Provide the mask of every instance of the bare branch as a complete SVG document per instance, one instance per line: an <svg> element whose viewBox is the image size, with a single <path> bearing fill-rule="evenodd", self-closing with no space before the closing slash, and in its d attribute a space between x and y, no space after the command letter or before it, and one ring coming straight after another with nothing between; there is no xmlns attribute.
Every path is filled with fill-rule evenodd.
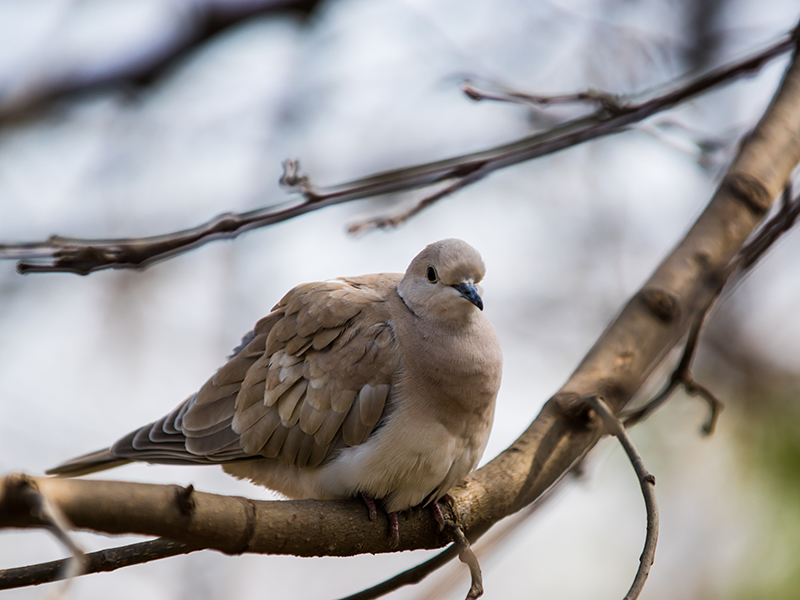
<svg viewBox="0 0 800 600"><path fill-rule="evenodd" d="M655 411L668 401L677 387L683 386L687 393L691 395L700 395L709 405L709 416L702 428L703 435L711 435L714 431L719 414L725 405L708 390L696 382L691 373L691 365L696 351L699 334L705 319L712 304L711 304L697 317L690 329L681 360L672 373L666 385L655 397L639 408L628 412L624 416L624 427L629 428L648 418Z"/></svg>
<svg viewBox="0 0 800 600"><path fill-rule="evenodd" d="M469 541L464 534L463 530L459 524L450 522L448 525L451 531L451 535L454 540L454 546L457 548L459 560L468 566L471 577L471 585L465 600L474 600L483 595L483 587L481 570L477 558L470 545Z"/></svg>
<svg viewBox="0 0 800 600"><path fill-rule="evenodd" d="M731 278L738 279L755 265L781 236L795 225L800 215L800 194L792 199L791 184L784 188L780 209L756 234L741 250L726 268L723 276L719 278L717 293L710 300L708 305L697 316L689 331L682 358L672 373L666 385L656 396L641 407L626 413L624 420L625 426L629 428L647 418L667 401L678 387L682 385L688 395L698 395L708 403L710 411L708 419L702 428L703 435L713 434L720 411L724 408L724 404L708 389L695 381L691 372L691 366L696 350L700 331L710 308Z"/></svg>
<svg viewBox="0 0 800 600"><path fill-rule="evenodd" d="M379 584L346 597L340 600L371 600L385 595L407 585L412 585L418 583L433 572L457 556L458 552L458 547L454 544L432 558Z"/></svg>
<svg viewBox="0 0 800 600"><path fill-rule="evenodd" d="M283 13L291 11L306 16L314 10L318 0L258 0L253 2L223 3L198 3L194 5L182 25L171 38L155 44L144 53L137 51L132 52L129 59L121 59L113 69L86 69L26 85L24 93L9 95L0 102L0 125L19 119L46 108L53 103L92 91L114 86L121 86L128 94L157 81L174 70L175 66L211 39L258 16Z"/></svg>
<svg viewBox="0 0 800 600"><path fill-rule="evenodd" d="M613 94L596 90L588 90L583 92L545 96L528 94L495 85L493 90L480 89L471 81L467 80L461 83L461 89L467 97L475 101L488 100L513 103L542 108L558 104L588 104L598 106L598 111L595 116L617 114L626 110L619 97Z"/></svg>
<svg viewBox="0 0 800 600"><path fill-rule="evenodd" d="M391 217L379 217L353 223L348 228L348 233L355 235L366 233L375 229L393 229L403 224L409 219L443 198L450 195L472 183L481 179L489 173L479 169L457 180L452 184L435 193L424 198L407 211Z"/></svg>
<svg viewBox="0 0 800 600"><path fill-rule="evenodd" d="M623 424L613 413L606 403L598 396L593 396L586 401L601 418L606 429L620 441L638 477L645 502L647 518L647 532L643 551L640 557L640 564L632 584L624 600L636 600L641 593L654 560L658 534L658 512L654 490L655 482L655 477L647 471L641 456Z"/></svg>
<svg viewBox="0 0 800 600"><path fill-rule="evenodd" d="M383 172L335 186L324 188L313 186L307 176L299 176L296 161L287 161L283 182L299 192L299 199L242 213L226 213L194 228L152 237L111 239L83 239L54 236L43 242L0 244L0 258L19 260L18 272L68 272L85 275L98 270L142 268L178 255L214 240L233 238L246 231L275 224L325 207L384 194L422 188L450 180L464 181L461 187L497 170L624 130L632 124L675 106L709 90L756 71L769 61L795 47L797 31L791 35L749 58L735 62L676 87L675 83L669 86L671 91L639 103L620 106L616 114L599 118L595 115L567 122L547 131L481 151L420 165ZM481 173L472 180L465 179L476 173Z"/></svg>
<svg viewBox="0 0 800 600"><path fill-rule="evenodd" d="M85 555L83 575L102 572L109 572L125 567L188 553L203 549L188 544L162 538L93 552ZM11 589L48 583L66 578L64 568L71 559L61 559L44 563L16 568L0 569L0 590Z"/></svg>
<svg viewBox="0 0 800 600"><path fill-rule="evenodd" d="M800 194L792 198L792 185L787 185L781 198L780 210L765 224L753 238L741 251L734 264L734 268L743 271L748 270L762 258L773 244L785 233L795 225L800 215Z"/></svg>

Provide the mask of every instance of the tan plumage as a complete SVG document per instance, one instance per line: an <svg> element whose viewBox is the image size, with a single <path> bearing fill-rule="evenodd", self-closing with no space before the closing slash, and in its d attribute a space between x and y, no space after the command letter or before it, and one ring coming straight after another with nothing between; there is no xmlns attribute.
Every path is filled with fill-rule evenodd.
<svg viewBox="0 0 800 600"><path fill-rule="evenodd" d="M439 498L476 467L485 447L493 417L495 400L500 383L502 358L495 331L483 312L477 285L485 273L480 255L464 241L448 239L427 246L411 263L405 275L381 274L299 285L286 294L269 315L260 320L226 364L193 395L166 416L127 435L110 448L65 462L47 473L73 477L135 461L172 464L221 464L227 473L251 480L293 498L348 498L360 493L382 500L387 511L396 511Z"/></svg>

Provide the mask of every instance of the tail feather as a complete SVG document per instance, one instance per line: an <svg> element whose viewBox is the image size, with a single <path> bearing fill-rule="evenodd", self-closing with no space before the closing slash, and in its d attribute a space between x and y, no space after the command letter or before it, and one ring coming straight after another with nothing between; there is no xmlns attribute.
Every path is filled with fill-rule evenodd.
<svg viewBox="0 0 800 600"><path fill-rule="evenodd" d="M112 455L110 449L108 448L74 458L46 471L47 475L55 475L63 477L75 477L89 474L117 467L132 462L130 459L120 458Z"/></svg>

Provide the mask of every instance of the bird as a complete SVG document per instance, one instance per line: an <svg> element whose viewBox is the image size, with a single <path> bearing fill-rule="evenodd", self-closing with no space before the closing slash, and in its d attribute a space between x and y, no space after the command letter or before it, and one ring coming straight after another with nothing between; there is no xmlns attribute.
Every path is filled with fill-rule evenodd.
<svg viewBox="0 0 800 600"><path fill-rule="evenodd" d="M48 474L71 478L139 461L158 464L221 465L226 473L273 490L288 498L340 499L364 497L374 517L374 501L380 501L390 517L392 532L397 538L397 513L416 506L436 503L476 467L487 445L502 375L502 353L496 331L484 312L479 284L485 275L483 259L473 247L460 239L445 239L426 246L411 262L404 274L384 273L302 284L289 291L267 316L258 321L222 367L201 388L161 419L136 429L106 449L80 456L49 470Z"/></svg>

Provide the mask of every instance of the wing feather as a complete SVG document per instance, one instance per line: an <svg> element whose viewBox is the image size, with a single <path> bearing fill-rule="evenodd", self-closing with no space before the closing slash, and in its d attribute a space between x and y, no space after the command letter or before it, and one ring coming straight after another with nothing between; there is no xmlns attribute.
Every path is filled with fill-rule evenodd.
<svg viewBox="0 0 800 600"><path fill-rule="evenodd" d="M364 443L386 413L396 372L401 368L394 341L394 333L383 295L397 283L393 280L360 278L302 285L290 291L266 318L261 319L223 367L195 394L163 418L123 437L112 449L113 456L156 462L214 463L253 458L272 458L295 467L315 467L324 463L338 447Z"/></svg>

